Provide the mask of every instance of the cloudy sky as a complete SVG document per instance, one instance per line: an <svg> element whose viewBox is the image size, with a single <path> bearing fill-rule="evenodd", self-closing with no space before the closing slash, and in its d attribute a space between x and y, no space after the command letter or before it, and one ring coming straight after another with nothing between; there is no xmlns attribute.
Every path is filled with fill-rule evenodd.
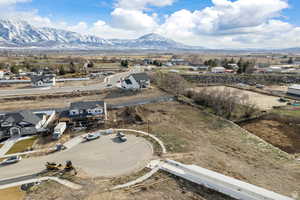
<svg viewBox="0 0 300 200"><path fill-rule="evenodd" d="M0 17L12 19L21 19L26 20L36 26L49 26L74 31L85 34L91 34L106 38L136 38L145 34L153 32L186 44L211 48L277 48L300 47L300 0L0 0Z"/></svg>

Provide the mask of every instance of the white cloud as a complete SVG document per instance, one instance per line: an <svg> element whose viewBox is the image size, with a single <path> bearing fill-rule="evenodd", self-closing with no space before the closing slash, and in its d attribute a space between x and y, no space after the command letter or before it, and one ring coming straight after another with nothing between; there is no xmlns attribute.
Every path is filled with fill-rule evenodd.
<svg viewBox="0 0 300 200"><path fill-rule="evenodd" d="M155 27L159 26L158 25L155 20L155 15L151 16L150 16L138 10L131 10L120 8L116 8L111 14L113 21L114 28L115 27L126 29L139 31L142 29L146 31L152 31Z"/></svg>
<svg viewBox="0 0 300 200"><path fill-rule="evenodd" d="M106 22L100 20L96 22L85 32L87 33L96 35L103 38L114 38L131 39L136 38L137 32L135 31L126 30L122 29L114 28L107 24Z"/></svg>
<svg viewBox="0 0 300 200"><path fill-rule="evenodd" d="M148 7L149 6L154 6L159 7L168 6L173 4L175 0L118 0L116 4L117 9L118 8L122 8L132 10L142 10Z"/></svg>
<svg viewBox="0 0 300 200"><path fill-rule="evenodd" d="M7 6L17 4L18 3L23 3L32 1L30 0L0 0L0 6Z"/></svg>
<svg viewBox="0 0 300 200"><path fill-rule="evenodd" d="M213 5L200 10L196 9L192 11L183 9L167 15L159 20L160 16L155 13L155 8L171 5L177 0L116 0L115 6L111 14L111 23L104 22L100 19L92 24L81 21L74 25L71 25L62 21L58 22L52 21L50 17L44 17L40 16L37 10L21 11L15 10L14 4L28 2L31 0L0 0L0 17L15 18L25 20L36 26L46 26L60 28L86 34L93 34L105 38L136 38L144 34L152 32L158 33L170 38L187 44L199 46L205 46L213 48L248 48L279 47L277 48L300 46L300 28L282 20L281 11L289 7L287 0L211 0Z"/></svg>
<svg viewBox="0 0 300 200"><path fill-rule="evenodd" d="M300 45L299 40L300 36L296 34L299 28L285 22L278 20L281 16L281 11L289 6L286 0L238 0L234 1L224 0L212 0L213 6L204 8L205 9L192 11L186 10L180 10L166 17L165 22L159 26L158 32L179 41L183 41L189 44L196 45L202 45L216 48L229 47L270 47L272 46L281 47L282 43L288 44L293 46ZM284 40L284 35L293 35L293 42L285 43L286 37Z"/></svg>
<svg viewBox="0 0 300 200"><path fill-rule="evenodd" d="M88 26L86 22L79 22L79 23L73 26L69 26L65 28L67 29L74 32L82 33L86 33L86 32L88 28Z"/></svg>

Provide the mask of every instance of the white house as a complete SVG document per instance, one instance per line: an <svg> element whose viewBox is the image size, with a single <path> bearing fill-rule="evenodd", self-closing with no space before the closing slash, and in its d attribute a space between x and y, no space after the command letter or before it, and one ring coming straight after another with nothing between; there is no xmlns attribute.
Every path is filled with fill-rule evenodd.
<svg viewBox="0 0 300 200"><path fill-rule="evenodd" d="M211 70L212 73L225 73L226 69L223 67L213 67Z"/></svg>
<svg viewBox="0 0 300 200"><path fill-rule="evenodd" d="M133 90L145 88L149 88L150 86L150 77L145 73L135 73L137 74L132 74L127 77L123 80L122 80L121 84L121 88L126 89L133 89Z"/></svg>
<svg viewBox="0 0 300 200"><path fill-rule="evenodd" d="M288 93L287 91L288 94L300 96L300 85L298 85L294 84L296 85L291 85L288 89Z"/></svg>
<svg viewBox="0 0 300 200"><path fill-rule="evenodd" d="M1 71L0 69L0 79L3 79L4 77L4 71Z"/></svg>
<svg viewBox="0 0 300 200"><path fill-rule="evenodd" d="M47 75L42 75L32 76L31 79L31 83L33 87L44 87L55 86L56 82L56 80L55 75L49 74L45 74Z"/></svg>
<svg viewBox="0 0 300 200"><path fill-rule="evenodd" d="M69 116L72 118L86 118L95 116L100 117L102 117L104 121L105 120L107 119L107 106L105 102L103 101L88 101L84 102L75 102L71 103L69 110Z"/></svg>

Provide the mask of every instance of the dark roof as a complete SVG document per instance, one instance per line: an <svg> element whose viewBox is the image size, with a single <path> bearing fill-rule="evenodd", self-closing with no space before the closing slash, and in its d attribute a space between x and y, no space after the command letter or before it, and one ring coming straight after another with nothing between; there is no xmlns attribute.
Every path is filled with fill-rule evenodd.
<svg viewBox="0 0 300 200"><path fill-rule="evenodd" d="M105 102L103 101L87 101L85 102L75 102L71 103L70 108L71 109L92 109L100 106L103 107L104 107Z"/></svg>
<svg viewBox="0 0 300 200"><path fill-rule="evenodd" d="M138 73L130 75L134 77L133 78L138 82L141 81L145 81L150 80L150 77L145 73Z"/></svg>
<svg viewBox="0 0 300 200"><path fill-rule="evenodd" d="M53 79L55 76L52 74L45 74L43 75L39 75L31 76L31 81L33 82L44 81L42 82L48 81L49 83L49 79Z"/></svg>
<svg viewBox="0 0 300 200"><path fill-rule="evenodd" d="M23 121L33 124L37 124L37 123L42 120L36 115L32 112L28 111L22 111L18 113L7 113L3 118L2 116L2 121L4 121L14 123L19 123Z"/></svg>

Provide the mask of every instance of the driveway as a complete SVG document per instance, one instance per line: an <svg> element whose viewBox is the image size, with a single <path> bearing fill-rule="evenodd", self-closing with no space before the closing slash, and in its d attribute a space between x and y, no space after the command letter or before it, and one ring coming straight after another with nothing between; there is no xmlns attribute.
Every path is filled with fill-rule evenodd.
<svg viewBox="0 0 300 200"><path fill-rule="evenodd" d="M76 169L81 169L88 175L92 177L112 177L129 174L145 167L152 157L153 153L152 145L148 141L141 137L137 137L133 135L127 135L128 141L124 143L119 143L119 141L114 139L115 135L111 135L107 136L103 136L99 139L94 141L82 143L73 148L72 149L42 157L24 159L20 162L12 165L4 165L0 166L0 180L32 174L40 172L45 169L45 164L47 161L65 164L65 161L70 160L72 161Z"/></svg>

